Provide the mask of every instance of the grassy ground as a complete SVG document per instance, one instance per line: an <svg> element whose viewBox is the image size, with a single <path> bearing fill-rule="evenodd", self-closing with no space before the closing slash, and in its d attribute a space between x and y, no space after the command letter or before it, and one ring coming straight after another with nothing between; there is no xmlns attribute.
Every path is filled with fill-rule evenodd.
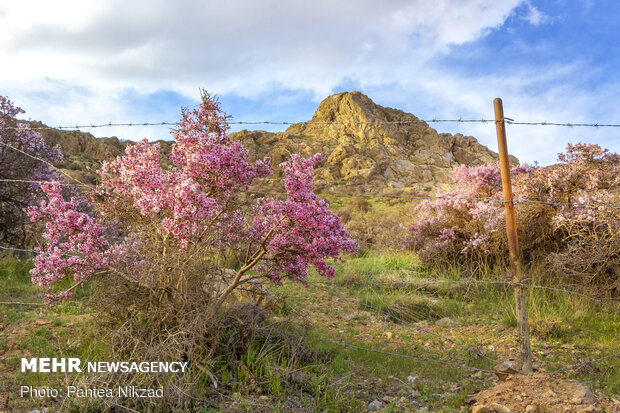
<svg viewBox="0 0 620 413"><path fill-rule="evenodd" d="M361 411L373 400L381 401L384 411L467 411L466 397L494 384L497 380L493 374L431 361L436 360L485 370L493 368L493 363L439 336L443 336L496 360L519 359L511 291L503 286L439 284L422 286L400 285L369 286L354 283L404 281L434 281L409 253L383 253L351 258L340 264L333 284L326 284L316 275L311 275L307 285L288 283L272 289L283 296L281 308L270 317L269 326L277 326L285 319L308 328L307 344L314 353L308 360L293 359L290 353L261 342L250 345L238 362L232 364L227 360L214 360L213 371L218 390L211 389L211 400L200 408L204 411ZM105 357L106 338L96 329L80 295L74 299L53 308L0 303L0 411L11 409L18 411L48 406L68 408L62 401L19 398L19 385L52 386L70 384L76 377L70 374L20 374L19 367L20 357L77 357L95 360ZM533 352L537 368L550 371L619 351L617 339L620 335L618 313L579 297L551 291L527 289ZM43 292L29 283L28 264L11 258L0 261L0 302L41 302ZM564 377L583 381L620 382L620 356L567 372ZM590 385L596 393L618 398L620 385ZM302 328L287 328L293 338ZM443 279L454 280L458 275L449 273Z"/></svg>

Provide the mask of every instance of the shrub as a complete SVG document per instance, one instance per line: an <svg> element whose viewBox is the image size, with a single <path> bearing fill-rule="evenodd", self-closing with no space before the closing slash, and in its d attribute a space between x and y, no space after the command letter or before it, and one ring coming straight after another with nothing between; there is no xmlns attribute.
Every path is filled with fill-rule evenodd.
<svg viewBox="0 0 620 413"><path fill-rule="evenodd" d="M568 146L566 152L559 155L560 164L540 168L523 165L513 168L513 193L517 201L516 210L521 254L526 263L544 263L550 275L600 287L607 293L619 293L620 265L618 240L620 235L620 217L618 209L607 205L620 203L620 157L596 145L578 144ZM498 201L502 199L500 174L498 164L471 168L461 166L454 170L455 191L441 194L447 198L461 198L425 201L416 206L416 220L410 228L407 246L417 251L426 265L438 267L461 266L473 273L485 272L490 268L507 267L507 245L504 226L503 205ZM541 201L552 204L537 203L526 201Z"/></svg>
<svg viewBox="0 0 620 413"><path fill-rule="evenodd" d="M23 248L28 242L28 219L24 211L27 206L39 201L43 194L40 190L39 186L27 181L37 181L58 180L60 176L45 163L33 158L37 157L49 163L59 162L62 158L62 154L58 148L50 148L38 132L28 129L28 124L17 121L16 116L25 112L15 105L6 97L0 95L0 179L9 181L0 182L0 238L0 244L6 246L10 245Z"/></svg>
<svg viewBox="0 0 620 413"><path fill-rule="evenodd" d="M323 276L332 277L335 271L329 260L339 260L342 252L354 252L357 248L337 216L329 210L329 205L314 194L312 186L313 164L321 160L320 154L307 159L295 155L282 164L289 199L283 200L263 198L252 201L246 192L255 180L271 174L269 158L252 164L247 161L248 152L241 143L229 139L225 118L217 102L204 92L201 105L195 110L183 110L179 128L172 133L175 140L166 168L160 160L159 146L145 141L127 147L125 155L103 165L100 171L101 182L88 198L88 206L76 198L65 200L57 182L41 185L48 199L29 209L30 218L45 223L45 245L34 260L33 281L48 287L48 300L67 297L79 286L90 280L99 284L92 303L117 330L111 339L116 358L188 360L202 375L218 342L217 312L237 289L261 278L278 283L284 278L303 281L311 265ZM196 391L190 381L176 393L181 398Z"/></svg>

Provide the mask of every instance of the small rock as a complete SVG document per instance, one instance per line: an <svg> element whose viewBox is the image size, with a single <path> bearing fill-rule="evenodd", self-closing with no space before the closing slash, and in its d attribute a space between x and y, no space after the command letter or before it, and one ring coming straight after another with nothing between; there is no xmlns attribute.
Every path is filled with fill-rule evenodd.
<svg viewBox="0 0 620 413"><path fill-rule="evenodd" d="M493 403L489 405L478 405L473 407L472 409L472 413L513 413L510 409L503 405L497 403Z"/></svg>
<svg viewBox="0 0 620 413"><path fill-rule="evenodd" d="M370 412L372 412L380 410L383 408L383 404L381 401L375 400L368 404L367 410Z"/></svg>
<svg viewBox="0 0 620 413"><path fill-rule="evenodd" d="M548 399L553 398L555 398L557 395L553 390L549 389L543 393L543 397Z"/></svg>
<svg viewBox="0 0 620 413"><path fill-rule="evenodd" d="M345 321L350 321L357 317L360 314L356 312L352 312L354 313L350 313L343 316L345 317L343 317Z"/></svg>
<svg viewBox="0 0 620 413"><path fill-rule="evenodd" d="M527 407L526 405L525 412L528 413L536 413L538 412L538 408L536 406L532 405L528 405Z"/></svg>
<svg viewBox="0 0 620 413"><path fill-rule="evenodd" d="M388 404L392 402L394 399L392 397L388 396L384 396L382 399L383 402Z"/></svg>
<svg viewBox="0 0 620 413"><path fill-rule="evenodd" d="M434 323L439 326L446 327L454 326L457 323L448 317L445 317L440 319Z"/></svg>
<svg viewBox="0 0 620 413"><path fill-rule="evenodd" d="M492 412L497 413L512 413L512 411L507 407L503 405L496 403L494 403L488 406L491 410Z"/></svg>
<svg viewBox="0 0 620 413"><path fill-rule="evenodd" d="M258 398L262 401L268 401L269 399L269 397L265 395L262 395Z"/></svg>
<svg viewBox="0 0 620 413"><path fill-rule="evenodd" d="M241 398L241 394L239 392L235 392L232 394L232 398L237 399Z"/></svg>
<svg viewBox="0 0 620 413"><path fill-rule="evenodd" d="M497 365L493 368L497 377L502 381L506 381L510 374L511 375L518 373L518 368L517 364L513 361L509 360L504 362Z"/></svg>
<svg viewBox="0 0 620 413"><path fill-rule="evenodd" d="M593 404L597 403L598 399L585 385L578 383L574 384L575 393L573 394L572 403L575 404Z"/></svg>
<svg viewBox="0 0 620 413"><path fill-rule="evenodd" d="M422 380L417 376L409 376L408 375L407 380L414 388L418 389L418 390L422 388L423 386Z"/></svg>
<svg viewBox="0 0 620 413"><path fill-rule="evenodd" d="M594 413L601 412L601 409L600 409L593 405L588 406L579 410L578 409L578 413Z"/></svg>

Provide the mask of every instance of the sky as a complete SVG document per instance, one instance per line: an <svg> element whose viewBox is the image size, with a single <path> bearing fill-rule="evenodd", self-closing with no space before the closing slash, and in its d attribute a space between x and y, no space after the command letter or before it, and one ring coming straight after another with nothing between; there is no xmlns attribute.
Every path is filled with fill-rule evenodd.
<svg viewBox="0 0 620 413"><path fill-rule="evenodd" d="M620 32L617 28L620 5L616 0L287 0L105 0L0 0L0 92L26 111L24 117L56 126L125 122L178 122L181 108L198 105L201 87L218 96L224 110L235 121L309 121L321 100L334 93L359 90L381 105L403 110L423 119L493 119L493 98L503 98L505 115L517 121L576 123L620 124ZM594 143L620 153L620 128L591 128L507 125L508 148L520 161L553 164L568 143ZM471 135L493 150L498 150L494 124L431 123L438 131ZM169 138L169 127L146 127L82 129L98 136L115 136L129 140ZM285 130L285 126L243 125L247 129Z"/></svg>

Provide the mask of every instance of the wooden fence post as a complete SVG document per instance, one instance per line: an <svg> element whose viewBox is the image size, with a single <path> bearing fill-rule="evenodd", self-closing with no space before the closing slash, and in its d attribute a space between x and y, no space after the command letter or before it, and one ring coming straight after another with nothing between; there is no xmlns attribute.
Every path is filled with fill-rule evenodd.
<svg viewBox="0 0 620 413"><path fill-rule="evenodd" d="M511 171L507 147L505 124L504 119L503 104L501 98L495 98L494 103L495 121L498 141L500 165L505 212L507 233L510 258L510 265L512 276L512 281L516 283L521 283L523 279L522 275L516 223L511 182ZM527 313L527 308L523 291L523 285L514 285L514 291L521 358L521 372L524 374L531 374L533 370L532 367L532 357L530 343Z"/></svg>

